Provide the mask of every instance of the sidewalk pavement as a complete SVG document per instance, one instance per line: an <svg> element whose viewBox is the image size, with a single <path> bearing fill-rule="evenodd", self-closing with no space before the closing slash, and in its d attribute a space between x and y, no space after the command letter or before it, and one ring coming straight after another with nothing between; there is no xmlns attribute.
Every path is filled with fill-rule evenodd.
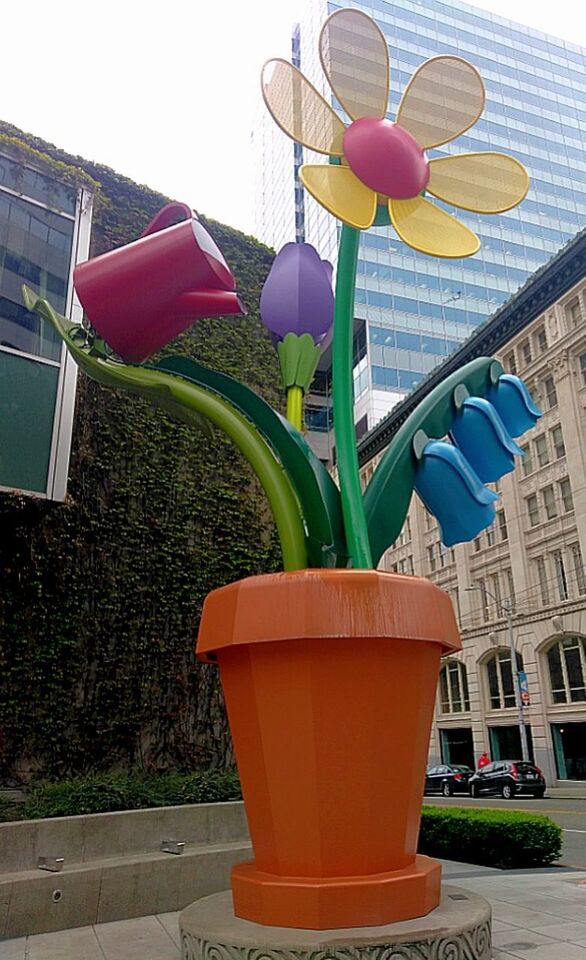
<svg viewBox="0 0 586 960"><path fill-rule="evenodd" d="M586 960L586 871L555 867L538 870L506 871L443 860L443 876L445 881L471 890L487 898L493 908L493 957L497 960ZM32 936L0 942L0 960L180 960L178 913L169 913Z"/></svg>
<svg viewBox="0 0 586 960"><path fill-rule="evenodd" d="M565 786L548 786L546 789L546 798L573 799L586 800L586 780L583 786L579 785Z"/></svg>

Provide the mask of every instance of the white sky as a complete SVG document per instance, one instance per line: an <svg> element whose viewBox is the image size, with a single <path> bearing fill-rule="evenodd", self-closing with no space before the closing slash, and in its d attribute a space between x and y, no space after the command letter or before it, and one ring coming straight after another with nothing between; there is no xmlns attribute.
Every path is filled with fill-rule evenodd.
<svg viewBox="0 0 586 960"><path fill-rule="evenodd" d="M249 141L254 114L260 97L259 74L262 63L274 55L289 58L290 28L302 5L302 0L168 0L156 4L151 0L5 0L1 5L2 52L0 59L1 118L46 139L71 152L108 165L135 180L192 205L197 210L252 234L253 230L252 162ZM586 3L576 0L468 0L477 6L586 46Z"/></svg>

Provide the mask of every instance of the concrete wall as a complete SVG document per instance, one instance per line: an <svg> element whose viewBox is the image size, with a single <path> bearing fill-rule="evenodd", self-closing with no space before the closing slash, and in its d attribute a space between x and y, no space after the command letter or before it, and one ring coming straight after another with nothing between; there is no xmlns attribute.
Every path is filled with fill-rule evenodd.
<svg viewBox="0 0 586 960"><path fill-rule="evenodd" d="M194 900L229 887L230 870L233 864L250 858L251 852L243 803L220 803L163 808L0 824L0 939L182 909ZM51 873L36 868L39 856L57 856L66 858L62 872ZM182 856L160 852L161 842L168 839L183 840L186 845Z"/></svg>

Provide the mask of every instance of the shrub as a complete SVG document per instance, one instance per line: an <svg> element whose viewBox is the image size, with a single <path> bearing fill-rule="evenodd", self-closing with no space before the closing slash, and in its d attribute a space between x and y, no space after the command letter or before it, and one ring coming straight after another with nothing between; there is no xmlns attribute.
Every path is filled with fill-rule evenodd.
<svg viewBox="0 0 586 960"><path fill-rule="evenodd" d="M241 800L241 790L237 774L212 771L184 775L173 774L145 777L128 774L116 774L97 776L42 785L33 790L25 802L22 813L23 817L30 819L67 816L185 804Z"/></svg>
<svg viewBox="0 0 586 960"><path fill-rule="evenodd" d="M559 857L561 850L562 832L560 827L547 817L520 812L483 809L443 808L425 806L423 810L419 841L419 853L459 861L504 868L513 868L543 866L550 864Z"/></svg>

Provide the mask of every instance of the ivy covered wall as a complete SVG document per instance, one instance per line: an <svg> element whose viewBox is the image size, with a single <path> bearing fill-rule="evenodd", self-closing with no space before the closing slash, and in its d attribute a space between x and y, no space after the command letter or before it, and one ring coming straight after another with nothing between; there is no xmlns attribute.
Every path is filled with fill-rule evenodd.
<svg viewBox="0 0 586 960"><path fill-rule="evenodd" d="M0 773L4 779L31 771L50 778L110 768L181 769L231 764L231 749L216 668L195 663L193 649L202 604L208 590L247 575L278 568L280 555L266 501L247 464L217 430L211 440L172 420L140 398L105 390L80 373L67 500L64 505L0 493ZM167 353L186 352L224 372L237 376L275 405L280 404L278 363L258 316L259 294L272 260L271 251L237 231L202 217L234 272L238 289L249 306L248 317L201 322L181 336ZM134 239L168 199L105 168L65 153L0 121L0 136L14 137L55 161L83 170L101 185L92 235L92 255Z"/></svg>

